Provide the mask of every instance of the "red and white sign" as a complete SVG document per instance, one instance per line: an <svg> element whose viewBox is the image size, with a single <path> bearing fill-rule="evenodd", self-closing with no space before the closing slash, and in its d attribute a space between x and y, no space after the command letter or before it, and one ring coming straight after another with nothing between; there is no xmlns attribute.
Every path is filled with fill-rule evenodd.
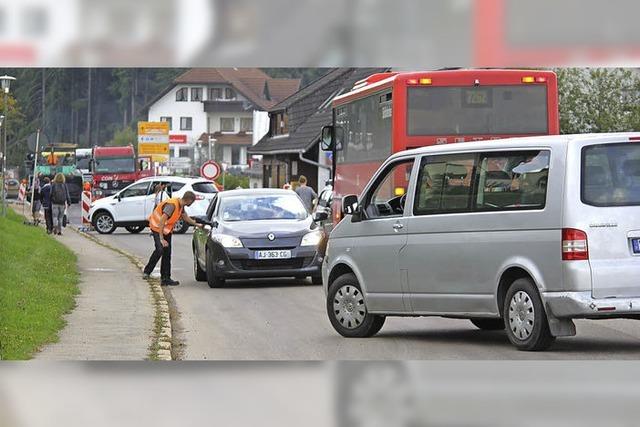
<svg viewBox="0 0 640 427"><path fill-rule="evenodd" d="M220 175L221 169L220 165L213 161L207 161L201 166L200 171L200 175L205 178L210 180L214 180Z"/></svg>
<svg viewBox="0 0 640 427"><path fill-rule="evenodd" d="M187 135L183 134L170 134L169 137L169 142L172 144L186 144L187 142Z"/></svg>
<svg viewBox="0 0 640 427"><path fill-rule="evenodd" d="M83 226L90 226L89 214L91 202L91 191L83 191L82 196L81 205L82 203L82 208L81 213Z"/></svg>
<svg viewBox="0 0 640 427"><path fill-rule="evenodd" d="M25 184L21 183L19 187L18 201L20 201L24 202L26 194L26 188Z"/></svg>

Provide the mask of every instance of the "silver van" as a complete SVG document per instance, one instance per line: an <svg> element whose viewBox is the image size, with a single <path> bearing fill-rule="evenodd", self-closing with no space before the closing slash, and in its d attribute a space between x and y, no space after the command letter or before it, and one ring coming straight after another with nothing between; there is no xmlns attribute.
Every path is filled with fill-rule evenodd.
<svg viewBox="0 0 640 427"><path fill-rule="evenodd" d="M519 138L426 147L397 153L385 161L359 196L343 197L344 219L332 230L323 264L323 279L328 317L336 331L346 337L369 337L379 332L387 316L439 316L468 319L480 329L506 329L508 338L520 350L542 350L549 347L557 336L575 336L574 319L640 318L640 133L620 133Z"/></svg>

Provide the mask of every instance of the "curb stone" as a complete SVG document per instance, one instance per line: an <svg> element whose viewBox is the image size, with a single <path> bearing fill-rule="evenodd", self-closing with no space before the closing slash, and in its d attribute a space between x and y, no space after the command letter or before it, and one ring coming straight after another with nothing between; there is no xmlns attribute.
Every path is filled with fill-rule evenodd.
<svg viewBox="0 0 640 427"><path fill-rule="evenodd" d="M154 323L154 334L149 351L149 358L152 360L158 360L167 361L172 360L171 352L172 348L172 327L169 312L169 306L158 279L149 279L147 281L154 303L155 316ZM135 256L121 249L112 246L106 243L82 230L78 229L75 225L69 224L69 228L84 237L93 242L123 255L129 259L133 264L141 270L144 268L144 264Z"/></svg>

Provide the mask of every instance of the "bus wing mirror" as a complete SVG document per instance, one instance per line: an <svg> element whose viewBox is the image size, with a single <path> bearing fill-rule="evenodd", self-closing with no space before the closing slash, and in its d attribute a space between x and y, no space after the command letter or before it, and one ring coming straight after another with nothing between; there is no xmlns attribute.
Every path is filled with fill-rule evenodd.
<svg viewBox="0 0 640 427"><path fill-rule="evenodd" d="M327 125L322 128L321 135L321 149L324 151L332 151L333 149L333 143L332 138L333 130L333 126Z"/></svg>
<svg viewBox="0 0 640 427"><path fill-rule="evenodd" d="M321 149L324 151L333 151L334 147L336 151L341 151L343 146L344 129L340 126L335 126L327 125L322 128L321 137Z"/></svg>

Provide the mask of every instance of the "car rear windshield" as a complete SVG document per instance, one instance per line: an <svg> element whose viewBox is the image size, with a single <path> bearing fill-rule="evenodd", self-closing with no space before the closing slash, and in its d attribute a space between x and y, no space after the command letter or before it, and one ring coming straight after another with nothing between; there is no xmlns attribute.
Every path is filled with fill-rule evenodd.
<svg viewBox="0 0 640 427"><path fill-rule="evenodd" d="M298 196L294 193L290 195L235 196L222 199L220 210L220 216L223 221L242 221L265 220L276 220L280 219L299 220L307 218L308 213Z"/></svg>
<svg viewBox="0 0 640 427"><path fill-rule="evenodd" d="M214 193L218 192L217 188L215 186L212 182L199 182L193 184L192 187L195 192L204 193Z"/></svg>
<svg viewBox="0 0 640 427"><path fill-rule="evenodd" d="M594 145L583 148L582 155L581 196L583 203L596 206L625 206L640 205L640 145L628 143Z"/></svg>

